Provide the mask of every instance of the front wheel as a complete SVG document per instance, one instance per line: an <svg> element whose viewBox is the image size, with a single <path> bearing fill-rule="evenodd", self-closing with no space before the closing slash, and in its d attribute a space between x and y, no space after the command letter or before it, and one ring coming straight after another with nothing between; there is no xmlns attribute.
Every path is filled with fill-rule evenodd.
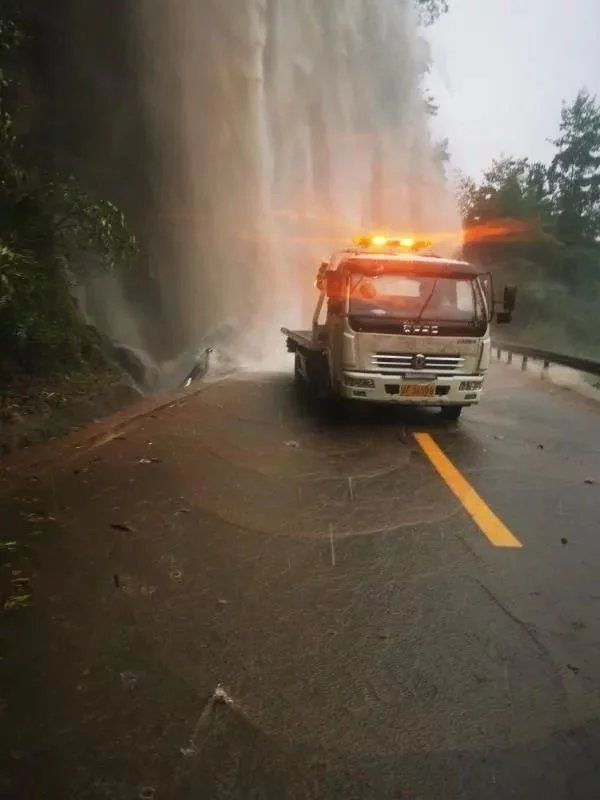
<svg viewBox="0 0 600 800"><path fill-rule="evenodd" d="M302 369L301 358L300 354L296 351L294 362L294 380L297 386L302 386L305 382L304 376L302 373Z"/></svg>
<svg viewBox="0 0 600 800"><path fill-rule="evenodd" d="M455 405L457 406L444 406L441 408L442 418L449 420L458 420L461 414L463 406Z"/></svg>

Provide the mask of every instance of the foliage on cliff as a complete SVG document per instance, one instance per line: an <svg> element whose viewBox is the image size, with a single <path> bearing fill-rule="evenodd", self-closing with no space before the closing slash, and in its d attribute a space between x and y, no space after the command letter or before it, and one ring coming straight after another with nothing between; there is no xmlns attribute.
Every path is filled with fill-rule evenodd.
<svg viewBox="0 0 600 800"><path fill-rule="evenodd" d="M17 2L7 2L0 12L0 368L4 377L12 371L43 372L75 365L94 351L95 335L85 324L72 298L71 289L83 270L106 268L112 269L127 263L136 252L136 243L121 212L111 202L91 198L73 177L56 174L48 163L39 163L34 150L19 132L19 119L25 103L21 89L25 73L23 53L27 45L27 33L21 27Z"/></svg>

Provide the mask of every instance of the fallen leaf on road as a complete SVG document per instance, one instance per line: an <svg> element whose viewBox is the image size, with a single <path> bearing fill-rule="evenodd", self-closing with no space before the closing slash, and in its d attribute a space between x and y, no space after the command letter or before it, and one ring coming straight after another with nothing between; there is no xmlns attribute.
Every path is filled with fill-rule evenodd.
<svg viewBox="0 0 600 800"><path fill-rule="evenodd" d="M38 522L49 521L53 522L56 521L55 517L47 513L44 512L40 513L32 513L20 514L29 522Z"/></svg>
<svg viewBox="0 0 600 800"><path fill-rule="evenodd" d="M537 449L543 450L544 449L544 445L540 443L540 444L537 445Z"/></svg>
<svg viewBox="0 0 600 800"><path fill-rule="evenodd" d="M21 595L15 595L10 597L5 601L4 606L4 610L14 610L27 607L29 604L28 602L31 596L32 595L26 594Z"/></svg>
<svg viewBox="0 0 600 800"><path fill-rule="evenodd" d="M567 664L567 668L573 672L574 674L578 674L580 670L579 668L573 665L569 664Z"/></svg>
<svg viewBox="0 0 600 800"><path fill-rule="evenodd" d="M115 530L116 530L124 532L134 532L134 528L125 523L111 523L110 527Z"/></svg>

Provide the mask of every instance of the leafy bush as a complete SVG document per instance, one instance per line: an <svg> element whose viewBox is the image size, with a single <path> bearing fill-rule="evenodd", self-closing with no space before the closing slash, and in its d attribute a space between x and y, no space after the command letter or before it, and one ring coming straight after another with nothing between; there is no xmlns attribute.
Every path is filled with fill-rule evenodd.
<svg viewBox="0 0 600 800"><path fill-rule="evenodd" d="M63 178L37 166L13 130L20 70L19 55L24 38L13 3L11 16L9 6L0 13L0 343L0 363L4 370L17 369L43 371L80 361L94 336L85 324L72 297L71 288L83 270L92 267L113 269L128 262L136 253L136 244L122 213L110 202L92 199L72 177Z"/></svg>

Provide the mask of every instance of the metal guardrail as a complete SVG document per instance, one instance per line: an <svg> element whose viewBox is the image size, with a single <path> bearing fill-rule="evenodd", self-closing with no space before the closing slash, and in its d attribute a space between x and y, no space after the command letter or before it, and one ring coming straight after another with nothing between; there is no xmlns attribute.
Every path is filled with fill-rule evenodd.
<svg viewBox="0 0 600 800"><path fill-rule="evenodd" d="M522 357L522 370L526 371L529 358L542 361L544 370L548 369L551 364L555 364L568 367L591 375L600 376L600 361L581 358L518 344L494 340L492 344L496 351L499 360L505 351L511 364L513 354Z"/></svg>

